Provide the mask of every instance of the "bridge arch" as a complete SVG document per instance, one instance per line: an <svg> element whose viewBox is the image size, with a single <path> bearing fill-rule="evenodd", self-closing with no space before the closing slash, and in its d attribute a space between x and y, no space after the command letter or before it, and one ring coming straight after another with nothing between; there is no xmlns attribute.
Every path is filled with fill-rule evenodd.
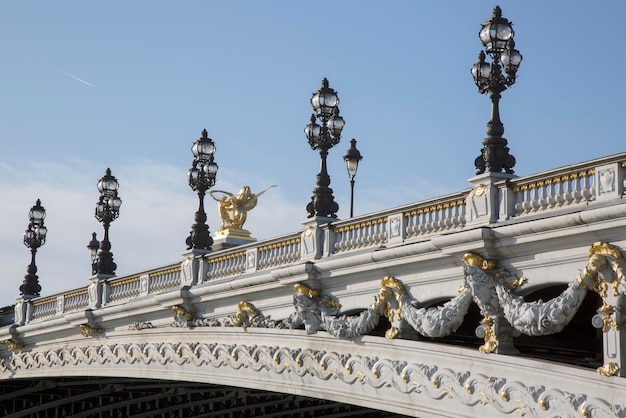
<svg viewBox="0 0 626 418"><path fill-rule="evenodd" d="M72 337L43 344L31 350L15 353L9 363L2 364L5 373L9 372L21 379L43 379L53 374L60 378L87 376L105 379L126 378L191 382L284 393L296 396L305 396L406 415L447 416L470 417L524 410L533 415L543 410L537 396L556 388L545 387L534 393L527 384L535 380L539 384L544 379L536 374L539 368L557 382L561 395L551 395L551 408L562 408L568 395L585 393L590 402L598 402L603 409L612 407L593 396L603 384L594 370L577 370L576 374L584 374L586 383L567 381L572 369L566 366L543 361L492 354L487 355L471 349L420 341L390 340L373 336L363 336L351 341L335 339L324 334L308 335L301 330L203 327L187 329L173 328L168 329L112 330L99 337ZM502 393L507 393L512 402L502 401ZM484 403L486 395L492 402Z"/></svg>

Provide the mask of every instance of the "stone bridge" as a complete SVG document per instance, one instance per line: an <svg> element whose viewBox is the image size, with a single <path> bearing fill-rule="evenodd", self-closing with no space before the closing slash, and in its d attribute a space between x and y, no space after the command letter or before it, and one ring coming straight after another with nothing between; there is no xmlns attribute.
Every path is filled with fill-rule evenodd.
<svg viewBox="0 0 626 418"><path fill-rule="evenodd" d="M626 300L626 206L625 202L626 153L523 177L496 173L481 174L471 179L468 190L347 220L313 217L293 234L215 251L191 250L162 267L120 277L92 277L88 286L53 295L23 297L0 313L0 416L297 416L375 416L462 417L492 416L557 417L626 417L626 339L624 335Z"/></svg>

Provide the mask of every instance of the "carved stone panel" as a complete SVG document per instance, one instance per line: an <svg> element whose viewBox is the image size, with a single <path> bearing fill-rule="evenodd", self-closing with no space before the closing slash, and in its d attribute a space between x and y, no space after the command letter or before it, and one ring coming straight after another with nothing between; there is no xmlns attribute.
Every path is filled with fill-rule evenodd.
<svg viewBox="0 0 626 418"><path fill-rule="evenodd" d="M616 162L608 165L597 167L595 171L595 192L597 200L604 200L617 198L621 195L623 188L619 181L619 166Z"/></svg>

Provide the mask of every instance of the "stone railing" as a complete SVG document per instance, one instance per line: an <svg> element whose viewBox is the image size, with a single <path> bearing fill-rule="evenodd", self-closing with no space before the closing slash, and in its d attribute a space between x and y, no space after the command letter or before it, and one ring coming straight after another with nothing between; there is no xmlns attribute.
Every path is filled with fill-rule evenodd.
<svg viewBox="0 0 626 418"><path fill-rule="evenodd" d="M466 197L470 190L460 192L378 213L342 221L335 222L333 231L334 239L334 253L340 253L380 245L390 242L401 242L408 239L464 228L465 224L465 217Z"/></svg>
<svg viewBox="0 0 626 418"><path fill-rule="evenodd" d="M93 309L187 286L210 285L211 281L265 270L276 269L337 254L385 245L400 245L404 242L424 239L437 234L459 231L482 221L476 205L478 198L483 199L489 225L534 215L559 216L559 210L574 210L579 206L621 199L626 189L626 152L525 177L512 177L502 180L496 176L477 179L473 188L436 198L345 220L323 219L306 221L304 230L280 237L213 252L189 252L183 260L154 269L115 278L102 279L92 278L89 286L45 297L19 299L14 309L1 309L0 324L11 322L17 324L42 320L72 312ZM471 223L468 203L471 199L474 213Z"/></svg>
<svg viewBox="0 0 626 418"><path fill-rule="evenodd" d="M291 264L298 261L300 259L301 249L301 243L300 232L268 242L263 242L257 249L257 269L261 270Z"/></svg>
<svg viewBox="0 0 626 418"><path fill-rule="evenodd" d="M340 224L334 229L335 239L335 252L338 253L383 244L387 241L388 230L387 226L388 220L387 216L377 218L361 220L345 224Z"/></svg>
<svg viewBox="0 0 626 418"><path fill-rule="evenodd" d="M506 219L559 209L588 204L593 201L615 199L622 196L626 187L626 152L607 157L527 176L511 179L497 184L501 190L501 199L507 191L509 195L509 203L501 206L503 210L499 218Z"/></svg>
<svg viewBox="0 0 626 418"><path fill-rule="evenodd" d="M35 300L30 304L31 308L31 319L34 320L42 319L54 316L57 312L57 297L55 296L48 297Z"/></svg>
<svg viewBox="0 0 626 418"><path fill-rule="evenodd" d="M403 212L406 219L406 234L405 238L409 238L463 228L465 224L466 197L468 190L457 194L450 195L435 202L428 202L413 209Z"/></svg>
<svg viewBox="0 0 626 418"><path fill-rule="evenodd" d="M107 295L108 296L105 300L106 303L117 302L134 298L140 296L141 292L140 285L140 276L136 276L134 277L118 279L108 281L107 286L108 290Z"/></svg>
<svg viewBox="0 0 626 418"><path fill-rule="evenodd" d="M204 280L208 281L208 280L231 276L246 273L246 251L236 248L235 250L231 249L223 252L216 253L216 256L206 256L206 262L208 265L208 273Z"/></svg>
<svg viewBox="0 0 626 418"><path fill-rule="evenodd" d="M87 308L89 304L88 289L80 289L79 290L65 294L63 297L63 305L62 309L65 311L75 311L82 310ZM57 309L61 309L60 305Z"/></svg>
<svg viewBox="0 0 626 418"><path fill-rule="evenodd" d="M179 264L178 266L159 270L149 273L146 280L145 275L143 279L148 294L158 293L164 290L175 288L180 285L180 278L181 268Z"/></svg>

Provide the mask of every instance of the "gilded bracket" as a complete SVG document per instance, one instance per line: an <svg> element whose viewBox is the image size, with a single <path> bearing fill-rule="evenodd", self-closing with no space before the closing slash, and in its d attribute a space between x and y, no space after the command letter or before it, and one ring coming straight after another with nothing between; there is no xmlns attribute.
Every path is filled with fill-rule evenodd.
<svg viewBox="0 0 626 418"><path fill-rule="evenodd" d="M253 318L257 316L258 312L256 308L251 304L245 301L240 301L237 307L238 310L233 319L234 326L239 326L246 330L248 326L252 323Z"/></svg>
<svg viewBox="0 0 626 418"><path fill-rule="evenodd" d="M494 319L486 315L481 322L484 333L483 338L485 342L482 346L479 347L479 351L483 353L491 353L495 351L498 346L498 339L496 334L494 330Z"/></svg>
<svg viewBox="0 0 626 418"><path fill-rule="evenodd" d="M618 373L619 369L619 367L617 363L613 362L610 362L599 368L597 370L600 375L610 377L610 376L614 376Z"/></svg>
<svg viewBox="0 0 626 418"><path fill-rule="evenodd" d="M24 346L23 344L16 341L12 339L5 340L8 350L13 351L21 350Z"/></svg>
<svg viewBox="0 0 626 418"><path fill-rule="evenodd" d="M86 337L91 337L99 335L102 331L102 329L97 327L92 327L86 324L81 324L80 327L82 335Z"/></svg>

